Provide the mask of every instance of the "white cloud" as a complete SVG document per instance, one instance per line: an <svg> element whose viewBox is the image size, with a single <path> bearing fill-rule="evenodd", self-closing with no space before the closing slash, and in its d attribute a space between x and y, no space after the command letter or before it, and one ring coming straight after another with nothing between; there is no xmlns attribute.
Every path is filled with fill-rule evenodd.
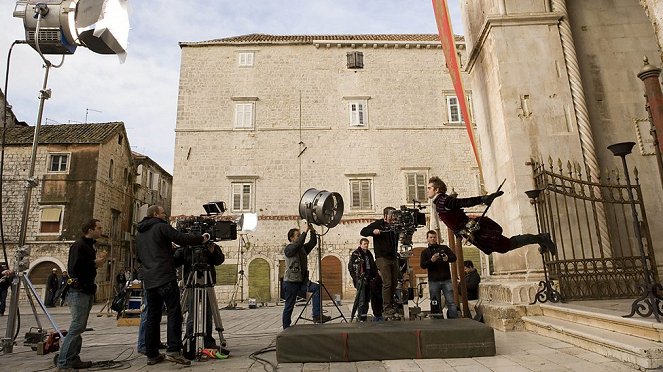
<svg viewBox="0 0 663 372"><path fill-rule="evenodd" d="M431 3L427 1L415 2L396 0L246 0L242 1L216 0L179 1L173 0L149 1L130 0L130 19L129 48L126 64L119 64L117 57L94 54L84 48L79 48L74 55L66 57L63 67L51 70L48 85L54 95L45 104L44 117L61 123L85 121L86 108L102 112L88 111L88 122L123 121L126 125L130 143L133 149L151 157L166 169L172 171L180 57L178 42L208 40L252 33L291 34L432 33L437 32ZM32 124L36 121L38 105L38 93L42 86L43 74L42 62L37 53L28 46L18 45L13 50L8 83L8 98L18 118ZM11 16L15 2L10 0L0 6L0 67L4 75L7 54L12 41L25 39L22 21ZM460 29L458 0L449 0L454 26ZM60 56L48 56L57 65Z"/></svg>

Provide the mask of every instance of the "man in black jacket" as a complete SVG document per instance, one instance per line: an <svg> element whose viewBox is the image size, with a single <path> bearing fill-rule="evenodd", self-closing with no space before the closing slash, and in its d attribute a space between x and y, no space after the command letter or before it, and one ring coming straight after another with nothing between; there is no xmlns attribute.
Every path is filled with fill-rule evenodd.
<svg viewBox="0 0 663 372"><path fill-rule="evenodd" d="M450 320L458 317L457 307L454 298L449 263L458 260L455 254L448 246L439 244L436 231L431 230L427 232L427 239L428 247L422 251L420 258L420 267L428 270L428 282L431 306L431 314L443 319L441 304L441 292L443 293L448 310L447 315Z"/></svg>
<svg viewBox="0 0 663 372"><path fill-rule="evenodd" d="M193 286L195 282L194 278L190 277L192 273L192 266L197 264L202 266L194 269L193 275L197 275L199 284L203 282L203 275L207 275L211 283L206 283L213 288L216 282L216 273L215 266L221 265L225 260L225 256L218 245L208 241L204 246L192 247L180 247L175 251L174 258L177 265L183 265L183 274L185 285L189 285ZM205 333L203 339L205 349L217 349L219 348L212 334L212 311L218 311L218 304L212 303L208 300L208 307L204 321L205 323ZM195 299L192 291L189 296L188 311L186 326L186 337L193 336L194 318L194 303Z"/></svg>
<svg viewBox="0 0 663 372"><path fill-rule="evenodd" d="M97 287L95 281L97 272L96 268L106 260L106 253L101 254L99 258L93 244L102 236L102 226L99 220L93 219L83 225L82 230L84 236L75 242L70 248L68 260L68 271L73 281L69 294L69 299L71 318L71 324L61 346L57 364L57 371L69 371L75 369L86 369L92 366L91 362L82 362L79 356L82 344L81 334L85 330L94 299Z"/></svg>
<svg viewBox="0 0 663 372"><path fill-rule="evenodd" d="M369 301L371 301L374 316L376 320L381 319L382 315L382 310L381 287L379 291L373 290L374 286L371 284L379 277L378 269L372 254L368 248L369 242L367 238L361 238L359 247L351 254L348 265L348 269L353 280L354 286L358 291L356 295L359 299L354 301L357 305L358 317L359 321L366 321Z"/></svg>
<svg viewBox="0 0 663 372"><path fill-rule="evenodd" d="M393 213L396 209L392 207L386 207L383 211L383 219L378 219L361 230L360 234L365 237L373 236L373 243L377 266L382 277L382 286L383 314L386 316L398 315L397 309L398 305L394 301L394 294L396 290L398 277L399 276L398 267L397 251L398 237L390 226L393 221Z"/></svg>
<svg viewBox="0 0 663 372"><path fill-rule="evenodd" d="M464 263L465 279L467 291L467 300L477 300L478 296L479 284L481 280L480 276L478 273L471 260L465 260Z"/></svg>
<svg viewBox="0 0 663 372"><path fill-rule="evenodd" d="M13 273L6 265L2 265L0 268L0 316L4 316L6 305L6 300L9 288L11 284L13 277Z"/></svg>
<svg viewBox="0 0 663 372"><path fill-rule="evenodd" d="M180 302L179 289L177 284L176 267L173 255L172 242L182 246L199 245L209 241L209 234L205 233L201 236L182 233L175 229L166 222L166 215L163 207L155 205L148 208L146 217L138 223L136 241L138 259L142 265L143 283L143 289L147 298L147 316L145 333L146 355L148 359L147 364L152 365L160 362L167 358L171 361L182 364L191 363L181 356L182 343L181 339L182 327L182 314ZM160 342L160 324L164 303L167 311L167 355L159 353L158 349Z"/></svg>
<svg viewBox="0 0 663 372"><path fill-rule="evenodd" d="M56 296L59 286L59 282L57 274L57 269L53 268L51 274L47 278L47 289L45 307L52 307L56 306Z"/></svg>

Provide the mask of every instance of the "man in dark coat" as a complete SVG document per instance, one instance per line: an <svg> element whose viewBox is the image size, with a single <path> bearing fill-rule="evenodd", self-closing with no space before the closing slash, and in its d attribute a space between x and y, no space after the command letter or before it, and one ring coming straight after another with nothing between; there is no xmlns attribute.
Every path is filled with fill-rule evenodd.
<svg viewBox="0 0 663 372"><path fill-rule="evenodd" d="M352 252L348 265L348 269L353 280L354 287L358 290L356 295L358 299L357 304L358 318L361 322L367 319L368 304L370 300L371 302L375 319L382 318L381 289L377 291L373 290L374 286L372 284L379 275L376 263L370 250L368 249L369 243L368 239L362 238L359 246L356 250ZM381 296L378 302L377 296Z"/></svg>
<svg viewBox="0 0 663 372"><path fill-rule="evenodd" d="M163 207L155 205L148 208L146 217L138 223L136 241L138 259L142 265L143 287L147 302L147 317L145 331L145 341L147 364L151 365L161 362L167 358L171 361L182 364L191 364L181 356L182 342L182 314L180 302L179 288L177 284L176 265L173 256L172 242L182 246L201 245L209 240L209 234L197 235L181 233L167 223L167 218ZM161 354L158 350L160 343L160 324L164 303L167 311L167 355Z"/></svg>
<svg viewBox="0 0 663 372"><path fill-rule="evenodd" d="M6 307L6 301L8 292L12 281L14 276L12 271L8 269L6 265L2 265L0 268L0 316L4 316L5 311Z"/></svg>
<svg viewBox="0 0 663 372"><path fill-rule="evenodd" d="M467 291L467 300L477 300L478 298L479 285L481 280L480 276L473 263L471 260L465 260L464 263L465 279Z"/></svg>
<svg viewBox="0 0 663 372"><path fill-rule="evenodd" d="M53 268L51 273L47 279L47 288L46 301L45 305L48 307L53 307L56 305L55 302L56 295L59 287L59 282L57 274L57 269Z"/></svg>
<svg viewBox="0 0 663 372"><path fill-rule="evenodd" d="M447 308L447 318L453 319L458 317L457 305L454 301L453 288L449 263L456 262L457 258L454 252L448 246L439 244L436 231L430 229L427 234L428 247L421 252L420 259L420 267L428 271L428 282L431 306L431 314L443 319L441 304L441 294L443 294Z"/></svg>
<svg viewBox="0 0 663 372"><path fill-rule="evenodd" d="M395 303L394 296L396 290L399 273L397 253L398 235L393 230L391 225L393 221L393 213L396 209L392 207L386 207L383 211L383 219L376 220L361 230L360 235L366 237L373 236L373 244L375 253L376 263L382 278L382 283L383 315L390 316L398 315L398 304Z"/></svg>

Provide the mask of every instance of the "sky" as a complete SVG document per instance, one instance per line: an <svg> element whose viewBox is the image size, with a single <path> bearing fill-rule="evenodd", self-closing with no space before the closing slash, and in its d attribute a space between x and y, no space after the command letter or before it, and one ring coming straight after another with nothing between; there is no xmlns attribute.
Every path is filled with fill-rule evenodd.
<svg viewBox="0 0 663 372"><path fill-rule="evenodd" d="M66 57L62 67L50 70L47 88L52 89L52 97L45 102L42 124L85 123L95 123L119 121L124 122L132 150L147 155L172 174L173 165L180 59L179 42L201 41L255 33L287 35L310 34L433 33L437 31L431 0L244 0L240 1L220 0L157 0L143 1L129 0L129 45L125 63L120 64L117 56L96 54L80 46L74 54ZM38 53L27 45L16 45L11 53L7 93L9 103L19 120L32 125L36 122L39 103L39 92L42 87L44 76L43 63ZM0 68L3 76L0 88L4 90L9 47L14 40L25 40L23 21L12 16L16 1L10 0L0 4ZM447 0L455 34L463 34L458 0ZM56 65L62 60L59 55L47 55L48 59Z"/></svg>

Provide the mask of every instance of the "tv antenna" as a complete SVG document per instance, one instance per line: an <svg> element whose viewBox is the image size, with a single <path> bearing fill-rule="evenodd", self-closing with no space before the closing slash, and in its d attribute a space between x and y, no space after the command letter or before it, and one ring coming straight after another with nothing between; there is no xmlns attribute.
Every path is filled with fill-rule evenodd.
<svg viewBox="0 0 663 372"><path fill-rule="evenodd" d="M94 109L88 108L86 108L85 119L85 123L89 122L88 121L88 115L90 111L98 113L102 113L102 111Z"/></svg>

